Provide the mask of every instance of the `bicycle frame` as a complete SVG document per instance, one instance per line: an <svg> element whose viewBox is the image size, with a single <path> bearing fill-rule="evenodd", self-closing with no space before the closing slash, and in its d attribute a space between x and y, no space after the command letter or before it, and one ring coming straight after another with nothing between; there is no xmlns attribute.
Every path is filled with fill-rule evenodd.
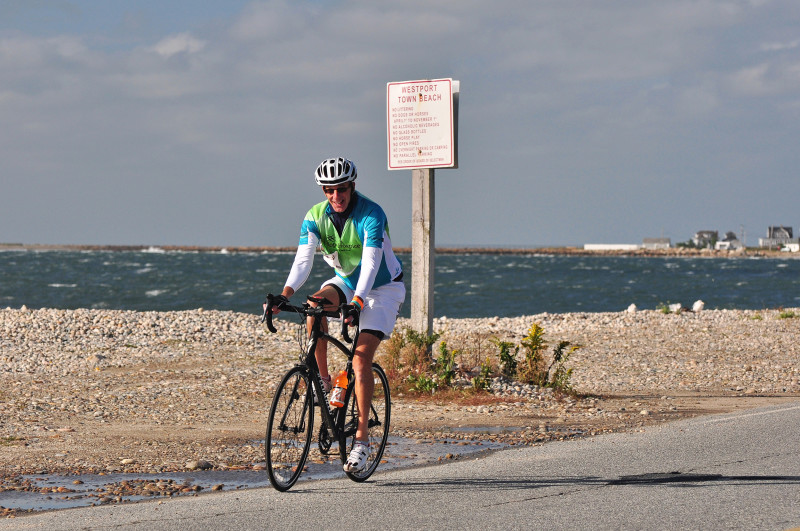
<svg viewBox="0 0 800 531"><path fill-rule="evenodd" d="M347 356L346 370L349 382L354 380L352 361L355 354L355 349L360 332L358 327L352 340L347 332L347 324L342 319L342 335L346 342L351 343L352 347L347 346L337 338L322 330L322 318L327 317L339 317L344 314L345 303L336 311L325 310L324 306L331 303L324 299L307 298L311 301L321 305L313 308L309 303L305 303L301 306L283 305L282 311L287 311L304 315L311 319L311 329L306 346L305 355L299 364L307 369L316 395L319 399L320 409L323 424L326 428L331 440L339 440L339 436L348 434L342 434L344 414L344 408L336 408L332 411L328 401L328 395L324 389L315 353L317 345L320 340L325 340L333 344ZM276 332L272 320L272 309L274 302L272 298L268 297L262 322L266 321L267 325L271 332ZM344 398L346 402L354 390L354 386L349 385Z"/></svg>

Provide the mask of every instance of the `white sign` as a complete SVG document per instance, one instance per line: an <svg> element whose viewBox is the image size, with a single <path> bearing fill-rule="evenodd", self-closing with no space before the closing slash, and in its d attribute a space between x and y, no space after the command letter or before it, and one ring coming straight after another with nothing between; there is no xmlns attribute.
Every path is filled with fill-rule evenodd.
<svg viewBox="0 0 800 531"><path fill-rule="evenodd" d="M387 83L387 125L388 169L393 170L427 168L453 168L457 166L457 105L453 102L457 100L459 82L451 79L436 79Z"/></svg>

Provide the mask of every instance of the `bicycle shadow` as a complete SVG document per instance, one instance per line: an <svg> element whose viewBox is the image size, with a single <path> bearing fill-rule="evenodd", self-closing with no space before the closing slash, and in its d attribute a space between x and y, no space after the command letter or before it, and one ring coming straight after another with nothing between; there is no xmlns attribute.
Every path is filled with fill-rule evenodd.
<svg viewBox="0 0 800 531"><path fill-rule="evenodd" d="M378 475L365 482L370 488L379 490L384 489L396 493L407 491L417 493L445 489L456 492L460 490L473 492L477 489L491 491L515 491L558 487L563 488L578 488L616 486L650 487L655 486L702 488L702 487L737 486L760 484L772 486L777 485L800 485L800 476L792 475L735 475L667 472L669 473L655 472L642 474L621 476L614 478L606 478L594 476L554 477L531 476L484 478L461 477L442 479L435 479L424 477L401 480L383 481ZM348 484L341 489L349 489Z"/></svg>

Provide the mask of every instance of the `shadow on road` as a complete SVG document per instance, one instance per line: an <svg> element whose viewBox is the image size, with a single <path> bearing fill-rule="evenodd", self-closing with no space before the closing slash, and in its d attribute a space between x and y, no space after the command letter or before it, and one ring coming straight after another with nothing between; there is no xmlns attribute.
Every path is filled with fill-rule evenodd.
<svg viewBox="0 0 800 531"><path fill-rule="evenodd" d="M766 485L800 485L800 476L778 475L733 475L670 472L668 473L650 473L620 477L612 479L590 476L564 477L504 477L476 479L472 478L457 478L430 480L424 478L384 482L378 478L370 482L377 489L385 488L394 492L408 490L416 492L425 491L437 491L442 489L475 491L475 489L494 490L523 490L558 487L580 488L610 486L650 486L661 485L698 487L705 483L735 485L760 483Z"/></svg>

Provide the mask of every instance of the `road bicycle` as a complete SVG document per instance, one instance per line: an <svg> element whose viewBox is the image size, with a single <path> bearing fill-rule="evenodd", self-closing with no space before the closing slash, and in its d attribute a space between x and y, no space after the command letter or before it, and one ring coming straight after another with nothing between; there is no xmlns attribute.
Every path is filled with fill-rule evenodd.
<svg viewBox="0 0 800 531"><path fill-rule="evenodd" d="M335 310L325 310L333 304L325 298L308 297L308 302L295 307L269 293L262 318L272 333L278 332L273 323L273 308L286 312L293 312L305 317L301 322L304 337L307 319L311 322L306 344L301 353L299 363L288 371L277 386L268 417L265 443L266 465L272 487L280 491L286 491L294 485L304 469L314 434L314 411L318 405L322 421L318 433L318 446L321 453L327 456L336 442L341 460L344 464L355 441L358 418L358 407L355 395L355 381L352 363L360 331L356 326L354 337L350 339L347 323L342 319L341 337L350 347L321 328L324 318L340 318L351 307L344 303ZM373 363L372 370L375 386L369 414L369 457L365 467L359 472L345 472L352 481L362 482L368 479L380 464L388 438L391 409L390 391L386 374L378 364ZM315 355L316 346L319 340L327 340L330 354L331 345L347 356L346 369L348 385L344 395L344 406L336 408L330 405L319 371ZM315 396L320 398L315 405Z"/></svg>

